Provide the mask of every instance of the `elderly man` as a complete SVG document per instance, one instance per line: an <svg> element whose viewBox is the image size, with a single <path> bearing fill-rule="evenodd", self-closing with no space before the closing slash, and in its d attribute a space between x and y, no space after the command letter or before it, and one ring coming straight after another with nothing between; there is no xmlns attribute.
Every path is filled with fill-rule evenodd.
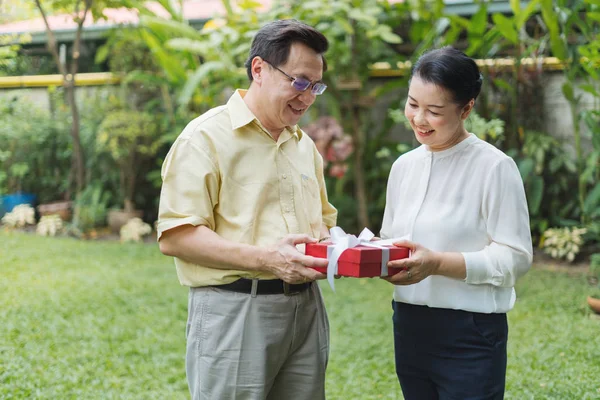
<svg viewBox="0 0 600 400"><path fill-rule="evenodd" d="M189 286L186 369L192 399L268 399L316 400L325 398L324 381L329 349L329 326L319 286L313 281L327 277L308 266L326 266L328 261L303 255L295 246L324 238L336 219L336 211L328 202L323 173L323 161L313 142L296 124L326 86L321 79L326 66L324 55L328 47L328 40L314 28L294 20L280 20L265 25L256 33L246 65L250 84L248 91L237 90L225 105L212 109L188 124L171 148L162 168L163 185L160 200L158 230L160 250L166 255L173 256L181 285Z"/></svg>

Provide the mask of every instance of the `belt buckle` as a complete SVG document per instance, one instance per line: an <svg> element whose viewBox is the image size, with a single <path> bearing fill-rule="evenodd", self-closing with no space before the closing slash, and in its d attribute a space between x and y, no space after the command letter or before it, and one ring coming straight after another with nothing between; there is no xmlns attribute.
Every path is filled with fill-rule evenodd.
<svg viewBox="0 0 600 400"><path fill-rule="evenodd" d="M287 296L292 296L296 295L300 293L300 291L291 291L290 288L290 284L286 282L283 282L283 287L284 295Z"/></svg>

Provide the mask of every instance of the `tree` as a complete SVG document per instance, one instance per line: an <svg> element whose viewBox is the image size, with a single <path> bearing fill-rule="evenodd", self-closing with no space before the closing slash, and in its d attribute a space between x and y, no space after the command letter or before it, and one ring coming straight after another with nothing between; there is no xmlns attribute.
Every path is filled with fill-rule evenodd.
<svg viewBox="0 0 600 400"><path fill-rule="evenodd" d="M210 20L200 32L193 30L185 20L179 20L176 12L169 9L167 1L159 1L173 16L169 21L149 15L142 17L141 23L147 30L146 42L156 56L157 61L163 68L168 79L179 88L178 100L181 106L193 105L201 88L201 95L206 104L214 104L214 99L220 97L225 89L239 87L247 82L242 67L250 46L250 40L259 27L268 21L293 17L315 26L330 40L330 49L326 55L331 71L327 73L329 112L341 120L345 131L351 133L355 150L351 167L354 179L353 184L358 212L358 223L363 226L369 226L367 182L363 160L366 139L365 124L373 96L367 85L372 63L388 60L397 60L397 55L390 44L401 43L400 38L388 23L389 4L375 0L358 1L348 0L337 0L330 2L311 1L307 2L289 1L275 2L268 12L260 11L256 2L238 2L235 11L230 0L223 0L226 15ZM171 54L181 62L172 62ZM186 69L192 72L186 76Z"/></svg>
<svg viewBox="0 0 600 400"><path fill-rule="evenodd" d="M80 137L80 120L79 111L75 99L75 77L78 71L83 27L86 18L97 18L102 16L102 10L111 6L118 7L120 2L113 0L35 0L36 6L44 21L47 35L47 47L51 53L59 71L63 78L62 85L65 90L72 117L71 126L71 134L73 142L73 152L72 169L75 180L77 194L83 190L85 183L85 168L84 155ZM69 13L77 25L70 63L63 62L59 55L59 44L48 20L49 11L57 13Z"/></svg>
<svg viewBox="0 0 600 400"><path fill-rule="evenodd" d="M10 73L16 69L17 62L21 45L30 41L32 37L28 34L0 34L0 76L12 74Z"/></svg>
<svg viewBox="0 0 600 400"><path fill-rule="evenodd" d="M354 193L358 210L358 225L366 227L370 226L367 180L364 158L368 136L366 130L370 108L374 105L375 94L367 83L371 75L371 67L374 63L384 61L398 61L398 55L391 45L401 43L402 39L393 32L393 28L387 20L387 15L391 8L390 4L374 0L367 0L360 2L349 0L338 0L331 2L312 1L308 2L296 2L292 1L279 12L281 18L288 13L316 27L331 41L327 57L330 70L327 75L328 85L345 131L351 134L354 146L353 161L351 165L354 181Z"/></svg>
<svg viewBox="0 0 600 400"><path fill-rule="evenodd" d="M36 7L34 3L28 2L24 2L21 0L0 0L0 23L5 23L13 21L19 21L28 19L32 18L37 15Z"/></svg>

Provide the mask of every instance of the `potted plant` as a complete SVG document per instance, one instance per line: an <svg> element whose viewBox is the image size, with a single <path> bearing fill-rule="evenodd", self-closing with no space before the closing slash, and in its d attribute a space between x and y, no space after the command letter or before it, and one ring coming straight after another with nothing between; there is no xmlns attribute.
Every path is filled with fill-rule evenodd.
<svg viewBox="0 0 600 400"><path fill-rule="evenodd" d="M156 153L160 144L157 139L158 128L153 116L148 113L121 108L117 108L106 115L99 127L97 142L100 150L108 152L114 161L120 173L119 185L123 208L108 210L108 224L114 232L119 232L120 228L130 219L142 217L143 211L135 209L134 198L138 176L139 164Z"/></svg>
<svg viewBox="0 0 600 400"><path fill-rule="evenodd" d="M103 190L102 185L98 182L92 182L81 192L76 197L74 203L73 222L68 226L69 233L81 238L95 238L98 236L96 228L105 225L107 217L108 207L111 197L110 192Z"/></svg>
<svg viewBox="0 0 600 400"><path fill-rule="evenodd" d="M600 288L596 288L588 295L587 300L587 302L589 306L595 313L600 314Z"/></svg>

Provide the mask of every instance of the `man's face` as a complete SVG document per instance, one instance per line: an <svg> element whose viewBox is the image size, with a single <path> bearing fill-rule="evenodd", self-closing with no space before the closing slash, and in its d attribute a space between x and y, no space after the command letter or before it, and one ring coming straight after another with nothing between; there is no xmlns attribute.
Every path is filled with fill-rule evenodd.
<svg viewBox="0 0 600 400"><path fill-rule="evenodd" d="M291 47L287 62L278 66L279 71L268 63L263 61L263 69L265 73L261 93L265 100L263 104L268 105L268 109L263 110L267 121L265 125L269 129L281 130L288 126L296 125L301 117L313 103L316 97L311 90L312 86L302 92L294 88L290 79L285 74L295 78L303 78L314 83L322 80L323 63L322 56L302 43L294 43Z"/></svg>

